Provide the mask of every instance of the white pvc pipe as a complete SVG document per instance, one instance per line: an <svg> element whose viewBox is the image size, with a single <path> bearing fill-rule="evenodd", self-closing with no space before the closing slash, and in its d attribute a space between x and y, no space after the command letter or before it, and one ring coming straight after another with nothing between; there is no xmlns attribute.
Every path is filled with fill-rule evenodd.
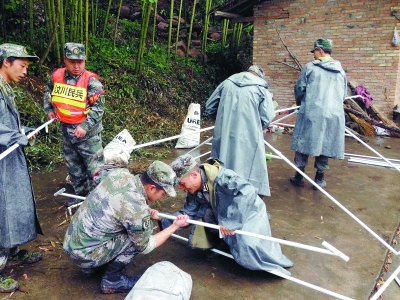
<svg viewBox="0 0 400 300"><path fill-rule="evenodd" d="M392 166L388 165L386 162L382 161L371 160L359 158L350 158L349 157L348 162L351 162L365 164L378 166L392 168ZM399 167L400 167L400 164L394 164Z"/></svg>
<svg viewBox="0 0 400 300"><path fill-rule="evenodd" d="M187 154L189 154L203 145L208 143L209 141L213 139L213 137L210 137L203 142L194 148L187 152Z"/></svg>
<svg viewBox="0 0 400 300"><path fill-rule="evenodd" d="M298 243L280 239L275 238L263 235L240 230L235 230L234 233L254 237L275 242L282 244L316 252L340 257L341 258L346 261L350 260L347 256L329 244L328 244L334 251L311 246ZM220 226L218 225L197 221L191 220L187 220L187 223L192 224L198 225L211 228L220 230ZM158 213L158 216L173 220L176 219L176 216L168 215L169 214Z"/></svg>
<svg viewBox="0 0 400 300"><path fill-rule="evenodd" d="M364 99L364 97L360 95L353 95L355 96L351 96L344 98L347 99L360 98Z"/></svg>
<svg viewBox="0 0 400 300"><path fill-rule="evenodd" d="M150 142L134 146L132 149L133 150L157 144L175 139L185 136L191 135L193 134L202 132L213 129L214 127L215 126L210 126L212 127L209 127L195 131L189 132L182 134L166 138Z"/></svg>
<svg viewBox="0 0 400 300"><path fill-rule="evenodd" d="M397 276L393 279L396 281L399 286L400 286L400 280Z"/></svg>
<svg viewBox="0 0 400 300"><path fill-rule="evenodd" d="M299 284L310 288L318 291L335 297L339 299L350 300L355 300L352 298L350 298L334 292L328 290L320 287L290 276L284 274L276 271L266 271L277 276ZM230 254L224 252L213 248L211 251L233 259L235 258ZM174 234L171 235L176 238L187 242L189 240L188 239L178 235Z"/></svg>
<svg viewBox="0 0 400 300"><path fill-rule="evenodd" d="M293 106L295 107L291 107L278 110L275 110L275 113L278 113L290 110L297 109L301 106Z"/></svg>
<svg viewBox="0 0 400 300"><path fill-rule="evenodd" d="M392 274L387 280L378 290L373 297L370 298L370 300L374 300L378 299L378 298L385 290L388 286L396 277L400 272L400 264L399 266Z"/></svg>
<svg viewBox="0 0 400 300"><path fill-rule="evenodd" d="M397 255L399 255L399 253L366 225L337 200L317 184L307 175L297 167L279 151L276 149L274 147L264 140L264 143L286 162L306 179L314 186L331 200L358 223L371 234L387 248L391 251Z"/></svg>
<svg viewBox="0 0 400 300"><path fill-rule="evenodd" d="M355 135L352 132L345 128L345 131L358 141L369 149L380 157L387 162L397 170L400 172L400 168L398 168L391 162L386 158L374 149L368 145Z"/></svg>
<svg viewBox="0 0 400 300"><path fill-rule="evenodd" d="M196 157L193 158L196 159L197 159L211 153L211 151L209 151L207 152L202 154Z"/></svg>
<svg viewBox="0 0 400 300"><path fill-rule="evenodd" d="M382 158L380 157L372 156L360 155L356 154L344 153L345 156L355 157L364 158L369 158L378 160L382 160ZM398 159L393 159L389 158L387 159L393 162L400 162L400 160Z"/></svg>
<svg viewBox="0 0 400 300"><path fill-rule="evenodd" d="M294 127L296 126L292 124L280 123L274 123L274 124L283 126L288 127Z"/></svg>
<svg viewBox="0 0 400 300"><path fill-rule="evenodd" d="M10 153L20 146L19 144L15 143L6 150L0 154L0 160L1 160L5 157ZM52 119L47 122L43 124L39 127L33 131L28 134L27 137L29 139L35 134L45 127L47 128L47 125L51 123L57 119Z"/></svg>
<svg viewBox="0 0 400 300"><path fill-rule="evenodd" d="M297 110L293 112L284 116L283 117L271 122L269 125L269 126L277 123L280 122L280 121L285 119L294 114L297 114L298 112L298 110Z"/></svg>

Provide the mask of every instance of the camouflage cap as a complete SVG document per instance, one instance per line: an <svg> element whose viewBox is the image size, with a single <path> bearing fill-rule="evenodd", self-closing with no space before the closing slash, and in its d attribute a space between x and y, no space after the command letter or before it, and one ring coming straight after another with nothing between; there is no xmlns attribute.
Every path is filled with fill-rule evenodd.
<svg viewBox="0 0 400 300"><path fill-rule="evenodd" d="M35 60L40 59L36 56L33 56L28 54L26 47L19 45L7 43L0 45L0 60L2 60L9 57L24 58L31 60Z"/></svg>
<svg viewBox="0 0 400 300"><path fill-rule="evenodd" d="M75 43L65 43L64 48L65 57L71 59L86 60L85 48L83 44Z"/></svg>
<svg viewBox="0 0 400 300"><path fill-rule="evenodd" d="M331 50L332 48L332 40L328 39L320 38L321 39L317 39L314 44L314 49L313 49L309 52L314 53L314 51L320 49L327 50Z"/></svg>
<svg viewBox="0 0 400 300"><path fill-rule="evenodd" d="M194 167L198 164L197 163L195 159L189 154L184 154L175 159L170 165L176 175L176 180L175 184L179 183L183 175L184 175Z"/></svg>
<svg viewBox="0 0 400 300"><path fill-rule="evenodd" d="M174 188L174 185L176 176L171 167L168 165L160 161L155 160L148 168L147 173L150 178L156 183L162 187L169 196L174 197L176 196L176 192Z"/></svg>
<svg viewBox="0 0 400 300"><path fill-rule="evenodd" d="M263 79L265 78L265 74L262 68L256 65L253 65L249 67L248 71L252 71L256 73L257 75L258 76Z"/></svg>

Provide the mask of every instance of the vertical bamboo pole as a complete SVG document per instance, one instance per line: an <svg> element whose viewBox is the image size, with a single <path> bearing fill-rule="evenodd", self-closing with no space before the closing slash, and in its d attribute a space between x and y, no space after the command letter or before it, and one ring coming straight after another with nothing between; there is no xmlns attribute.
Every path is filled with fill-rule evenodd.
<svg viewBox="0 0 400 300"><path fill-rule="evenodd" d="M64 5L64 0L63 0L59 0L60 21L60 53L63 53L63 49L65 42L65 24ZM69 1L67 0L65 0L65 1Z"/></svg>
<svg viewBox="0 0 400 300"><path fill-rule="evenodd" d="M172 35L172 24L173 16L174 4L174 0L171 0L170 9L170 15L169 28L168 41L167 54L168 60L170 57L170 51Z"/></svg>
<svg viewBox="0 0 400 300"><path fill-rule="evenodd" d="M110 10L112 2L112 0L109 0L108 7L106 12L106 16L104 21L104 25L101 37L104 38L105 33L107 26Z"/></svg>
<svg viewBox="0 0 400 300"><path fill-rule="evenodd" d="M33 0L29 0L29 41L32 46L34 30L33 29L34 25L33 14Z"/></svg>
<svg viewBox="0 0 400 300"><path fill-rule="evenodd" d="M121 9L122 5L122 0L120 0L120 3L119 4L117 16L115 29L114 36L114 41L113 46L115 50L116 39L118 30L118 25L120 14Z"/></svg>
<svg viewBox="0 0 400 300"><path fill-rule="evenodd" d="M87 58L88 60L89 52L89 0L85 0L85 39L84 37L86 53Z"/></svg>
<svg viewBox="0 0 400 300"><path fill-rule="evenodd" d="M211 9L212 1L213 0L206 0L205 17L204 25L203 27L202 46L202 52L205 53L206 51L207 39L209 23L210 15L209 13Z"/></svg>
<svg viewBox="0 0 400 300"><path fill-rule="evenodd" d="M180 29L180 21L181 17L182 7L183 0L180 0L180 4L178 18L178 23L176 36L175 47L175 60L176 60L178 45Z"/></svg>
<svg viewBox="0 0 400 300"><path fill-rule="evenodd" d="M186 62L187 60L190 49L191 43L191 38L193 26L195 12L197 1L198 0L194 0L192 9L192 13L191 18L189 32L187 48L186 55Z"/></svg>
<svg viewBox="0 0 400 300"><path fill-rule="evenodd" d="M152 41L152 45L154 46L155 39L156 25L157 8L158 6L158 0L156 0L155 3L154 16L153 20L153 24Z"/></svg>

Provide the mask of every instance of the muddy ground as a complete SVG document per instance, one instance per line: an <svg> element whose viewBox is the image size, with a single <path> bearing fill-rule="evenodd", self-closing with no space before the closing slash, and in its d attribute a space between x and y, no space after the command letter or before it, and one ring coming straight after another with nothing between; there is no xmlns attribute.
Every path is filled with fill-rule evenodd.
<svg viewBox="0 0 400 300"><path fill-rule="evenodd" d="M282 245L282 252L294 262L294 267L289 269L294 277L354 299L368 299L381 275L382 269L387 263L388 250L339 207L319 191L314 191L308 182L304 188L292 186L288 179L294 172L286 162L273 158L268 164L272 196L266 199L267 210L272 214L271 225L273 236L317 247L325 240L350 257L348 263L336 257ZM66 211L63 207L66 197L53 197L54 193L64 187L71 191L70 187L65 183L66 171L63 166L50 173L33 173L32 178L40 221L45 234L22 248L43 251L44 260L31 266L19 267L7 272L20 282L21 289L13 294L0 294L0 299L123 299L127 294L102 295L99 288L101 273L86 278L62 250L62 242L67 226ZM210 261L207 253L188 249L183 241L172 239L148 255L140 255L126 270L128 274L138 276L154 263L166 260L171 262L190 274L193 280L192 299L334 299L336 298L267 273L245 270L230 259L219 256ZM330 170L326 172L327 191L389 244L395 239L399 221L400 203L399 196L400 174L393 169L349 163L345 160L330 160ZM368 144L387 157L400 159L400 139L372 138ZM291 135L286 134L268 133L265 136L268 142L292 160L294 152L290 150ZM161 212L174 212L184 204L184 193L178 192L177 199L168 198L152 205ZM375 155L359 143L350 138L346 138L346 153ZM400 299L400 287L393 281L384 295L384 299ZM387 277L400 265L400 259L395 256L382 275ZM162 160L168 162L188 150L171 150L170 156ZM313 158L305 172L314 178ZM193 156L209 151L210 146L205 146ZM180 235L187 236L187 230ZM203 139L210 133L204 133Z"/></svg>

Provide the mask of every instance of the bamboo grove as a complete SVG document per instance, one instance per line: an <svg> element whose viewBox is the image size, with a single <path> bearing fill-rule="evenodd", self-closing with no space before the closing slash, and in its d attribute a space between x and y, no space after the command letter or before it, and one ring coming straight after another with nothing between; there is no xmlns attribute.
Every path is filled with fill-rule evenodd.
<svg viewBox="0 0 400 300"><path fill-rule="evenodd" d="M98 50L92 42L93 38L112 40L114 49L118 46L117 42L119 31L121 30L120 15L124 0L0 0L0 43L15 40L9 33L10 24L13 24L14 35L19 34L24 40L24 44L32 47L40 57L39 71L49 54L61 65L62 62L64 42L77 42L85 45L89 57ZM230 23L228 19L220 20L213 20L213 0L170 0L168 37L167 56L171 59L170 51L175 53L174 58L176 58L181 23L179 20L175 34L172 29L172 23L174 16L190 20L187 37L186 60L189 54L194 22L199 22L203 24L203 29L201 33L201 52L206 53L209 40L207 35L210 24L222 24L222 46L230 51L235 50L240 43L243 24L233 24L229 29ZM156 20L158 0L136 0L141 7L140 36L134 47L137 51L135 70L136 74L141 73L146 47L156 44ZM214 8L228 0L214 0Z"/></svg>

